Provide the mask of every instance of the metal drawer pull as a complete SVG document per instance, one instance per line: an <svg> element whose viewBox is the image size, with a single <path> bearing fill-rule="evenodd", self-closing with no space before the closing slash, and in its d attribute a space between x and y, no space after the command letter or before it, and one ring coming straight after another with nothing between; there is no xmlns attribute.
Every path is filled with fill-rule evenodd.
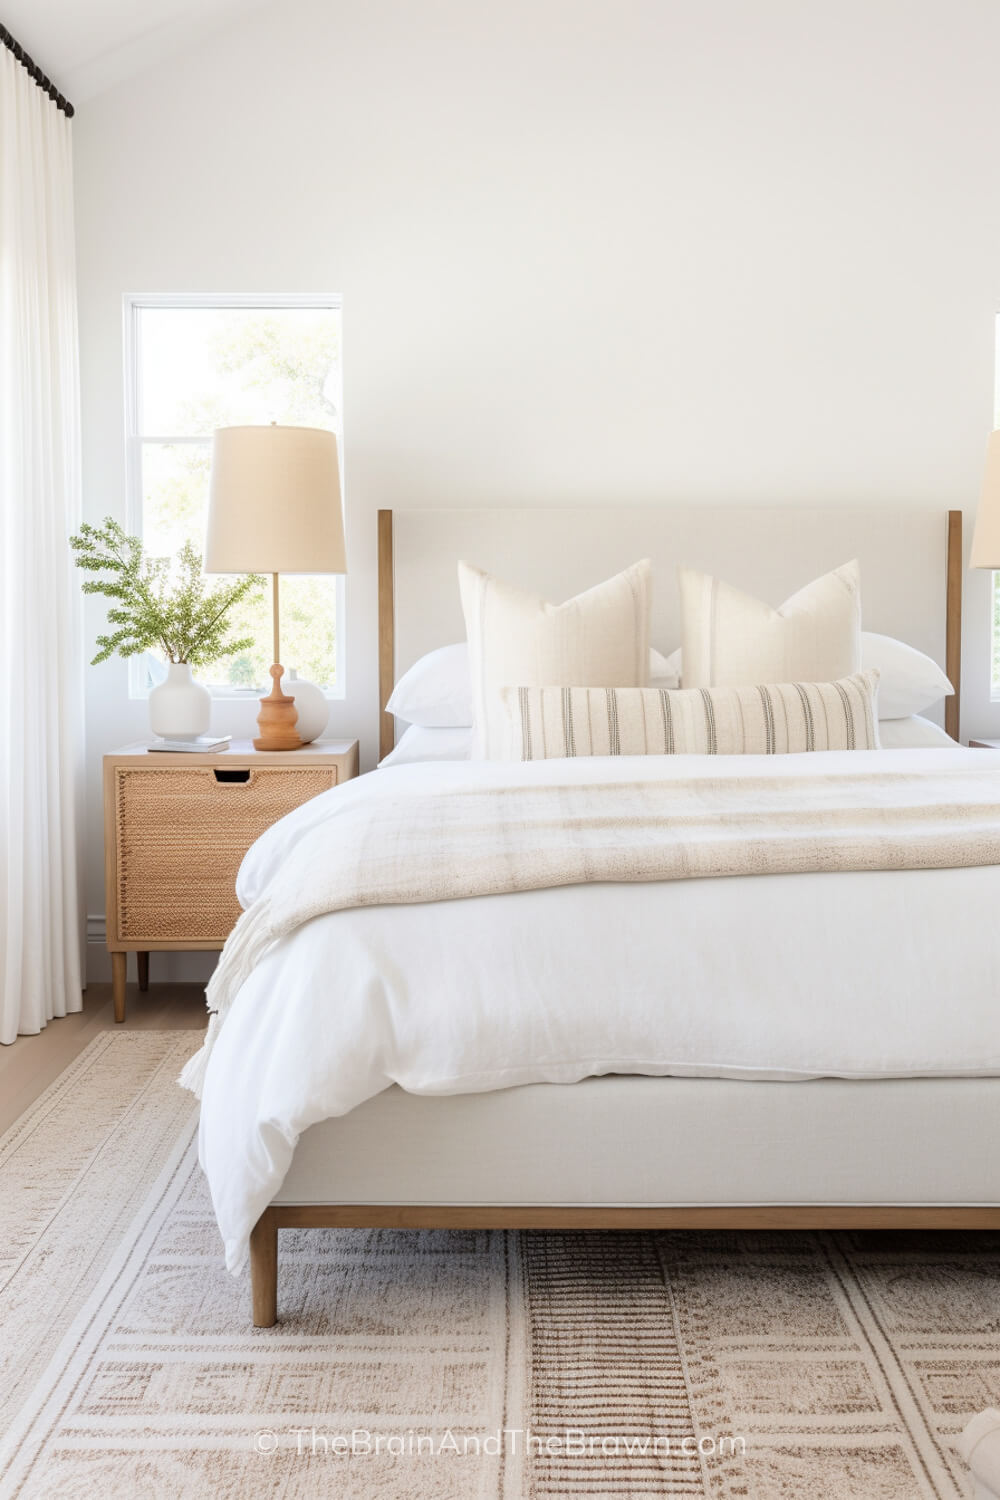
<svg viewBox="0 0 1000 1500"><path fill-rule="evenodd" d="M244 784L250 782L250 769L232 769L232 770L213 768L216 781L220 783L240 783Z"/></svg>

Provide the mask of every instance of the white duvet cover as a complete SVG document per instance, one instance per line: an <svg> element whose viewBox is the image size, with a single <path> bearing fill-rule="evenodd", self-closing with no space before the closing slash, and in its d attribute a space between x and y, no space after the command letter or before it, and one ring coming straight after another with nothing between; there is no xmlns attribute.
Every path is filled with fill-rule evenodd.
<svg viewBox="0 0 1000 1500"><path fill-rule="evenodd" d="M351 909L316 918L271 948L239 993L211 1055L203 1095L200 1147L231 1271L242 1268L250 1229L285 1177L299 1135L314 1122L345 1113L394 1083L419 1094L476 1092L532 1082L570 1083L604 1073L780 1079L1000 1074L1000 866L940 870L792 875L568 887L421 905ZM915 754L953 765L957 754L1000 761L991 751L910 751L776 757L656 757L655 775L766 775L776 761L800 765L805 798L813 776L843 763L912 769ZM323 824L338 797L368 795L363 779L316 799L271 829L247 854L237 887L244 906L254 901L306 831ZM394 791L483 775L482 766L450 763L399 767L375 773L374 790L395 777ZM598 762L610 777L637 774L634 760Z"/></svg>

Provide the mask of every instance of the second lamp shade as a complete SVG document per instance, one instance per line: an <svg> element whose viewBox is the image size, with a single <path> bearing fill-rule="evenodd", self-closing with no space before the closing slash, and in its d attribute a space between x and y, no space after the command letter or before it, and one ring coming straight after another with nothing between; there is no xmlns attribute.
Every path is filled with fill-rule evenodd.
<svg viewBox="0 0 1000 1500"><path fill-rule="evenodd" d="M1000 431L994 431L991 435L988 446L982 491L976 521L970 563L971 568L1000 569Z"/></svg>

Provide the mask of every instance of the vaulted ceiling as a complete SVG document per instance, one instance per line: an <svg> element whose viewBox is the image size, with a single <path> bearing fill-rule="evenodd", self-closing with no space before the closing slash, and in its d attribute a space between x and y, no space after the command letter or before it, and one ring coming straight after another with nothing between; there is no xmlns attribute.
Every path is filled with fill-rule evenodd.
<svg viewBox="0 0 1000 1500"><path fill-rule="evenodd" d="M0 0L0 19L58 88L76 105L166 57L175 54L269 2L265 0L138 0Z"/></svg>

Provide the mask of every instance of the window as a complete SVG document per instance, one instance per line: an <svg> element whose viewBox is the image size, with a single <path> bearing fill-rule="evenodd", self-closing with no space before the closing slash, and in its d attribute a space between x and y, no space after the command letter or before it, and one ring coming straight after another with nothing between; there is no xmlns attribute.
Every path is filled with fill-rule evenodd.
<svg viewBox="0 0 1000 1500"><path fill-rule="evenodd" d="M187 539L203 552L213 429L221 426L275 422L341 430L341 317L339 297L126 297L125 318L128 529L142 536L149 555L173 557ZM281 576L282 658L286 669L322 686L332 696L343 696L343 578L327 576ZM270 588L256 604L247 603L233 618L241 633L254 637L250 650L199 670L198 676L220 697L255 696L271 687L268 672L272 657ZM130 693L142 697L165 673L165 666L149 653L131 664Z"/></svg>
<svg viewBox="0 0 1000 1500"><path fill-rule="evenodd" d="M1000 572L993 572L992 577L992 604L991 621L992 625L991 646L991 700L1000 701ZM1000 314L995 321L994 398L994 428L1000 428Z"/></svg>

